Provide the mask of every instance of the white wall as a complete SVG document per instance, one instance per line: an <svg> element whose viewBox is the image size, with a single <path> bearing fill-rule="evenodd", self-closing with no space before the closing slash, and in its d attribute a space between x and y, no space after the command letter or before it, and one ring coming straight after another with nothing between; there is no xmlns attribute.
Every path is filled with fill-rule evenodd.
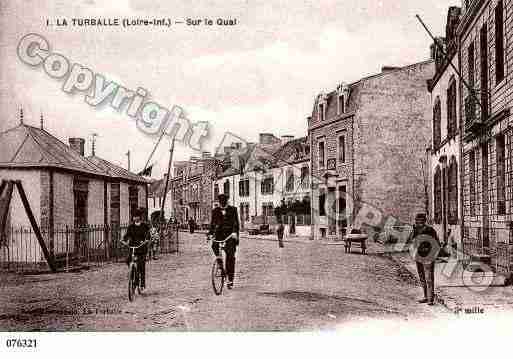
<svg viewBox="0 0 513 359"><path fill-rule="evenodd" d="M213 186L218 183L219 189L219 193L223 193L224 182L230 181L230 195L229 204L234 206L240 211L240 203L249 203L250 221L252 216L262 216L262 207L264 203L272 202L275 208L281 204L281 200L290 198L302 200L305 195L310 195L310 191L309 186L303 188L299 186L300 182L301 167L306 165L310 166L310 161L292 165L287 165L283 167L272 168L265 174L258 172L247 172L241 177L239 174L218 179L213 182ZM272 194L261 194L261 180L271 173L274 179L274 190ZM295 182L294 191L290 192L285 192L286 176L287 168L292 168L295 175ZM239 179L244 178L249 179L249 197L241 197L239 194ZM214 186L211 190L214 191Z"/></svg>
<svg viewBox="0 0 513 359"><path fill-rule="evenodd" d="M21 200L18 190L15 185L9 211L10 221L13 231L8 228L8 234L9 260L22 262L27 261L29 262L42 260L42 253L32 229L31 225ZM37 223L40 224L41 177L41 170L14 170L0 169L0 180L21 180L25 192L33 214ZM0 260L7 260L7 252L5 247L0 247ZM19 232L20 226L24 229L23 233Z"/></svg>
<svg viewBox="0 0 513 359"><path fill-rule="evenodd" d="M461 175L462 167L460 155L460 137L457 135L447 142L435 152L431 154L429 164L430 171L428 180L430 181L430 217L434 219L434 176L437 165L443 171L443 165L438 161L442 156L446 156L447 160L446 166L449 166L449 162L452 156L454 156L458 165L458 224L448 224L446 229L451 230L451 236L461 250L461 202L462 190ZM456 81L456 90L457 126L459 126L461 114L460 108L459 81L459 77L449 65L438 81L431 94L431 103L433 109L437 97L439 97L441 106L441 142L443 143L447 137L447 90L452 76ZM433 226L441 240L444 238L443 225L434 223ZM458 68L458 57L454 55L453 64ZM433 129L433 119L431 114L430 121ZM442 193L444 188L443 177L442 178Z"/></svg>
<svg viewBox="0 0 513 359"><path fill-rule="evenodd" d="M0 169L0 180L21 180L25 192L35 218L38 224L40 223L40 214L41 184L41 170L12 170ZM11 224L17 226L30 226L30 224L17 189L15 187L13 191L13 195L10 208L10 212Z"/></svg>

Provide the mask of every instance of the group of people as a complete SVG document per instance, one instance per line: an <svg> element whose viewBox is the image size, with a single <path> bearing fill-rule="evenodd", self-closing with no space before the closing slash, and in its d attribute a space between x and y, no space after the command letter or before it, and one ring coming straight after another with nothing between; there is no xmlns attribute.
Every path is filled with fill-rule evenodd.
<svg viewBox="0 0 513 359"><path fill-rule="evenodd" d="M235 265L236 259L235 255L239 242L239 216L235 207L228 205L228 196L222 193L218 197L219 206L215 207L212 212L210 228L206 240L214 239L212 243L212 250L217 259L222 261L219 243L225 241L224 249L226 256L227 288L232 289L234 284ZM427 225L427 216L423 213L418 213L415 218L415 223L409 239L412 246L420 281L422 285L424 297L419 302L434 305L434 276L435 262L442 247L436 231L431 226ZM151 229L149 225L143 221L143 213L137 211L132 218L134 223L130 224L124 237L129 246L138 246L155 236L155 231ZM148 250L148 243L135 250L138 257L142 278L141 283L143 289L145 285L145 261ZM277 231L280 247L283 247L283 224L281 221ZM126 258L129 264L130 258Z"/></svg>
<svg viewBox="0 0 513 359"><path fill-rule="evenodd" d="M221 193L218 198L220 205L212 210L212 219L207 239L215 238L212 244L212 249L218 260L222 259L219 246L219 241L226 241L224 249L226 253L227 288L232 289L235 270L235 255L236 249L239 244L239 222L237 208L228 205L228 197ZM132 223L128 226L127 231L123 238L124 243L132 247L138 247L135 251L141 276L141 288L145 289L146 259L149 250L154 241L158 240L158 229L154 226L150 226L143 220L145 216L142 210L136 210L132 219ZM128 265L131 259L130 253L126 261Z"/></svg>

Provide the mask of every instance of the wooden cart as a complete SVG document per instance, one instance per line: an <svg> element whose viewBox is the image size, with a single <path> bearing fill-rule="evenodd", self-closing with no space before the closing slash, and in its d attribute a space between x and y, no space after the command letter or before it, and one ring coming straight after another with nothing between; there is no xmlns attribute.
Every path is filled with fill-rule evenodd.
<svg viewBox="0 0 513 359"><path fill-rule="evenodd" d="M353 244L357 245L361 248L362 254L366 255L366 241L368 238L367 234L361 233L353 233L357 230L353 230L352 233L345 235L343 238L345 251L346 253L350 253L351 251L351 247Z"/></svg>

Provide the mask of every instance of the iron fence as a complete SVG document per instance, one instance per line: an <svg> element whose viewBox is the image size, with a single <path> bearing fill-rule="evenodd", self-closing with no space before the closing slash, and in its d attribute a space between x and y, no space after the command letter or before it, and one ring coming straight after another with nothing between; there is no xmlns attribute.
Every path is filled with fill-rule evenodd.
<svg viewBox="0 0 513 359"><path fill-rule="evenodd" d="M88 225L79 227L71 227L67 226L56 228L51 231L46 228L41 228L41 233L46 246L53 258L58 269L67 270L77 267L86 268L92 266L99 266L106 263L123 261L128 255L128 248L120 242L126 233L128 225L107 226L99 225ZM31 227L17 226L9 226L0 243L0 268L4 270L20 272L47 270L48 266L37 238ZM163 225L160 230L155 247L162 254L179 252L178 230L176 226Z"/></svg>

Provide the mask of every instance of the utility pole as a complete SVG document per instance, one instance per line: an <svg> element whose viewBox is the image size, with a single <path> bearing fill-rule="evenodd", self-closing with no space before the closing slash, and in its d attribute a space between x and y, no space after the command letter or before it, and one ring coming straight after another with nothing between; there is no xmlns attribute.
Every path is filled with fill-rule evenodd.
<svg viewBox="0 0 513 359"><path fill-rule="evenodd" d="M173 138L171 145L170 151L170 155L168 165L166 180L164 194L163 192L163 197L161 205L161 212L160 214L161 224L164 219L164 211L167 194L168 190L171 172L171 170L173 155L175 142L175 138Z"/></svg>
<svg viewBox="0 0 513 359"><path fill-rule="evenodd" d="M131 162L130 158L131 154L130 155L130 150L128 150L126 154L128 161L128 171L130 171L131 167Z"/></svg>

